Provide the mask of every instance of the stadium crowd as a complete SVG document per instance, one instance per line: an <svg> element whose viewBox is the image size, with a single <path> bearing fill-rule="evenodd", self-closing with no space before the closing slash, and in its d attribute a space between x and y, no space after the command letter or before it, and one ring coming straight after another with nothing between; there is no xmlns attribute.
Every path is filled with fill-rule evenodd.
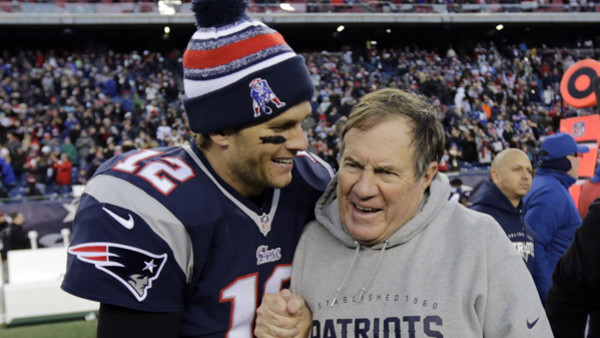
<svg viewBox="0 0 600 338"><path fill-rule="evenodd" d="M250 12L267 12L289 11L289 6L294 5L294 11L318 13L316 12L357 12L376 13L380 12L393 13L433 12L440 13L513 12L599 12L598 7L600 0L250 0ZM158 11L157 1L153 0L0 0L0 12L20 12L29 7L20 7L24 4L29 5L56 6L53 10L62 11L102 11L102 9L96 8L95 4L108 5L116 5L126 12L153 12ZM70 9L64 7L68 5L80 5ZM288 5L286 9L279 8L283 4ZM189 1L182 1L183 5ZM182 7L181 4L174 7Z"/></svg>
<svg viewBox="0 0 600 338"><path fill-rule="evenodd" d="M84 184L105 159L130 149L183 144L190 136L183 107L181 51L175 50L168 54L150 51L46 51L24 50L17 53L4 52L0 58L0 154L14 173L14 181L4 173L2 177L4 196L13 197L70 193L72 184ZM593 48L575 49L560 47L512 45L501 48L488 41L465 53L450 49L442 52L411 47L378 50L374 47L366 50L304 53L316 90L312 103L314 113L305 123L310 149L335 166L338 150L338 138L351 109L360 97L376 89L391 86L422 94L437 106L447 134L447 151L440 166L440 171L456 171L487 167L495 154L508 147L523 148L534 164L541 136L557 132L561 117L594 113L596 109L576 110L562 105L559 86L563 72L579 59L599 57Z"/></svg>

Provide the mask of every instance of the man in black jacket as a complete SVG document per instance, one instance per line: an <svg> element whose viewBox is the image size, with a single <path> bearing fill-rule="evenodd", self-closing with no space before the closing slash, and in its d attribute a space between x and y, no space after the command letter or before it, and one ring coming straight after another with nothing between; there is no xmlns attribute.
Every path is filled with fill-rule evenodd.
<svg viewBox="0 0 600 338"><path fill-rule="evenodd" d="M564 256L560 259L553 273L553 283L548 293L546 309L555 337L584 337L588 315L600 310L600 198L597 198L590 206L581 226L576 230L574 239ZM592 331L597 332L598 322L595 314L590 321L590 332L588 337L597 337Z"/></svg>

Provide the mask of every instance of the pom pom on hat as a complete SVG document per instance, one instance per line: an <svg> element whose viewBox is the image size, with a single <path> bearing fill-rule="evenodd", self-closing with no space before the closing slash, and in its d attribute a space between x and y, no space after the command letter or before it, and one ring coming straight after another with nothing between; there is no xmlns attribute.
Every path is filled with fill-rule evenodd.
<svg viewBox="0 0 600 338"><path fill-rule="evenodd" d="M241 19L244 14L247 7L246 1L242 0L195 0L192 4L192 10L195 14L196 22L198 27L221 27Z"/></svg>
<svg viewBox="0 0 600 338"><path fill-rule="evenodd" d="M309 101L313 95L314 88L303 58L297 55L278 32L259 21L251 19L245 12L247 6L244 0L196 0L193 5L197 23L197 29L189 42L183 58L185 99L184 104L191 131L198 133L215 132L231 128L240 128L264 122L279 115L288 109L304 101Z"/></svg>

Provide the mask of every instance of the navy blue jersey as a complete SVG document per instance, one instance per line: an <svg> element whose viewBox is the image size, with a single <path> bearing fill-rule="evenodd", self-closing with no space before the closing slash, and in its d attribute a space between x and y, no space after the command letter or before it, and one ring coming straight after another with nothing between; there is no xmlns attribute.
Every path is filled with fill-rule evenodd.
<svg viewBox="0 0 600 338"><path fill-rule="evenodd" d="M293 255L304 225L314 218L314 205L333 174L329 166L311 154L301 153L295 158L291 184L282 189L270 189L262 209L241 195L218 177L197 148L188 146L150 149L130 152L105 161L86 186L73 224L73 239L69 249L67 273L62 284L64 290L77 296L109 304L145 311L183 313L182 336L251 337L255 312L263 294L280 290L289 280Z"/></svg>

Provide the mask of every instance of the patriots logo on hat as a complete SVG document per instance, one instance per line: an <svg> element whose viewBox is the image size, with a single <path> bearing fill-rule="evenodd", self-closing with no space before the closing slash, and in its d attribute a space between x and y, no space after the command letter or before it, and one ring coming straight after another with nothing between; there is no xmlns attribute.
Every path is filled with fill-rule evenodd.
<svg viewBox="0 0 600 338"><path fill-rule="evenodd" d="M115 243L99 242L85 243L69 248L68 253L74 255L81 261L92 264L98 269L108 274L116 279L126 287L136 298L140 302L146 298L148 291L152 286L152 282L158 278L167 259L167 253L159 255L148 252L138 248Z"/></svg>
<svg viewBox="0 0 600 338"><path fill-rule="evenodd" d="M580 137L584 135L585 133L586 126L585 122L580 122L574 123L572 133L573 137Z"/></svg>
<svg viewBox="0 0 600 338"><path fill-rule="evenodd" d="M253 100L254 118L261 116L261 112L269 116L272 112L272 108L266 105L270 102L275 104L277 108L285 107L285 102L280 101L276 94L272 90L269 85L267 81L261 78L255 78L250 82L249 87L251 88L250 95Z"/></svg>

